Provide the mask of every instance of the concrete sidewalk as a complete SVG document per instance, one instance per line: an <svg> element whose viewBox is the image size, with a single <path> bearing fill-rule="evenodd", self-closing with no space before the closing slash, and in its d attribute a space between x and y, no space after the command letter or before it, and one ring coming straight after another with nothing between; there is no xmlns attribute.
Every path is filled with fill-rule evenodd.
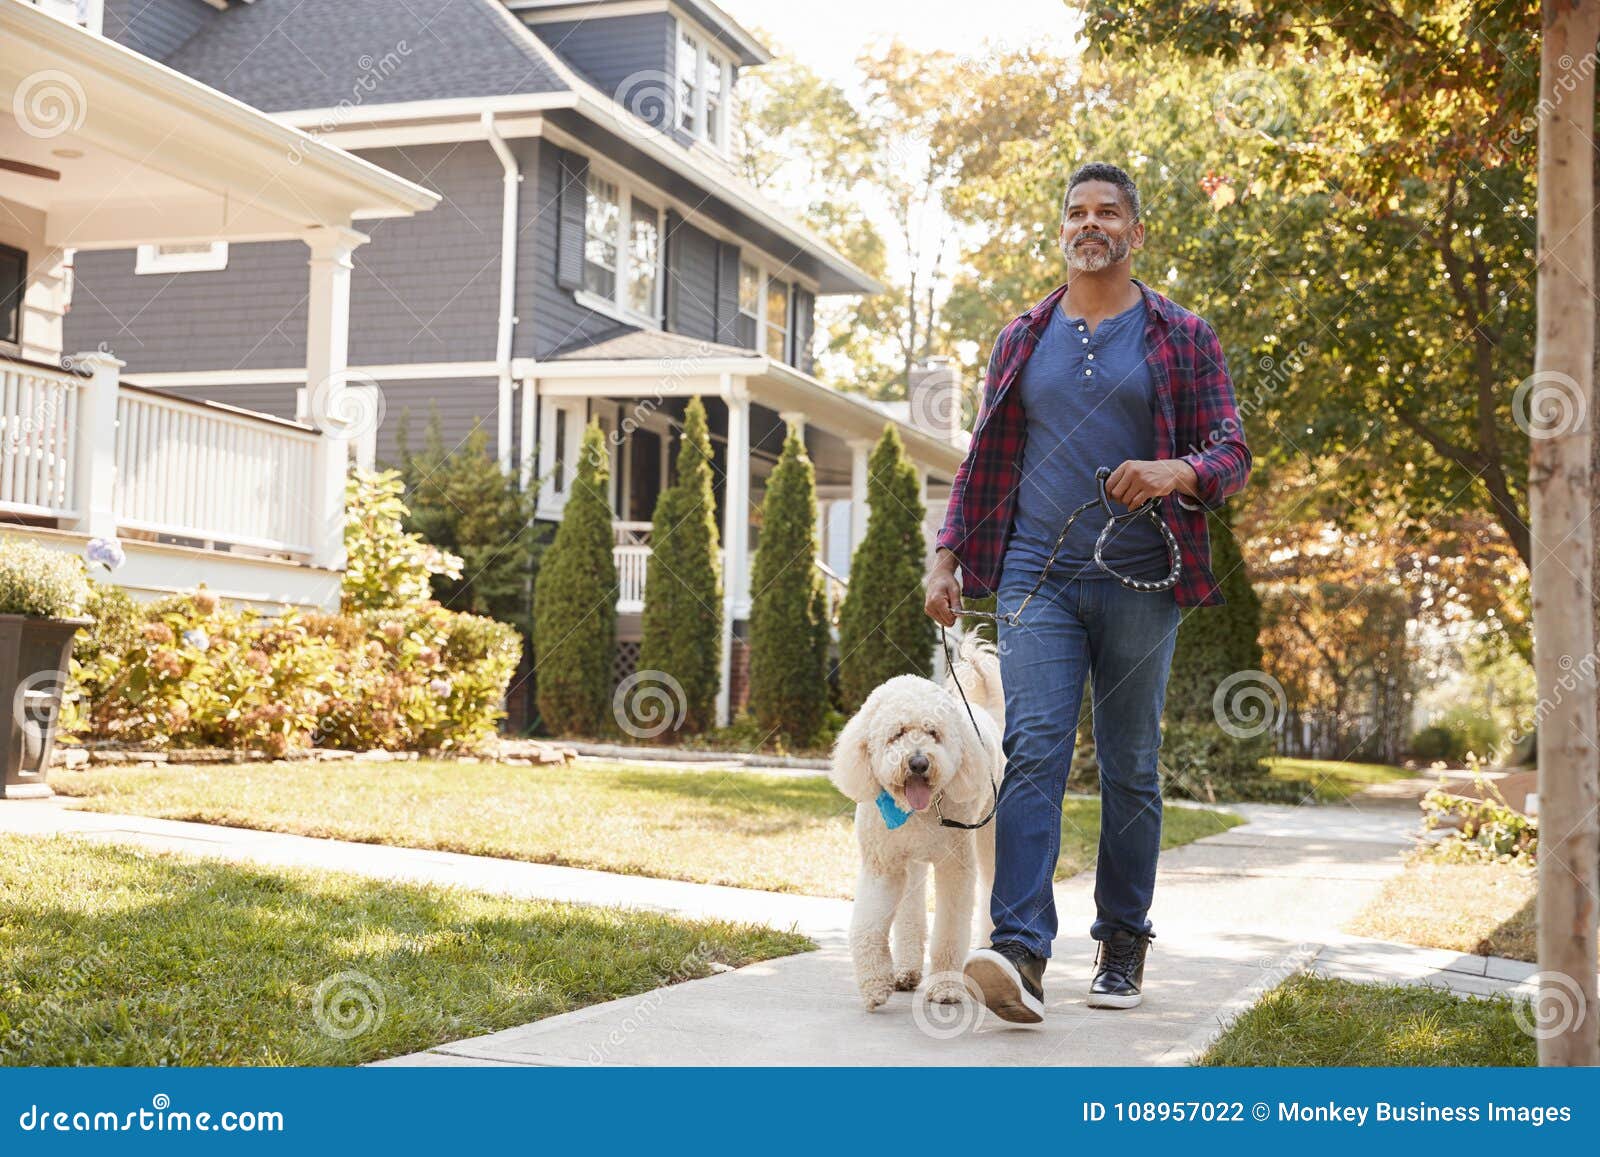
<svg viewBox="0 0 1600 1157"><path fill-rule="evenodd" d="M1151 952L1146 1004L1128 1012L1089 1011L1082 1001L1091 966L1092 875L1086 874L1056 885L1063 927L1047 979L1048 1020L1039 1029L1005 1027L973 1006L927 1006L920 993L898 995L875 1013L861 1011L845 942L849 902L200 824L78 811L59 800L8 802L0 807L0 831L44 836L56 833L271 866L335 869L386 879L457 886L511 896L641 908L693 917L757 922L803 932L818 942L820 950L678 985L382 1063L417 1065L507 1064L1138 1065L1184 1063L1204 1049L1224 1021L1288 975L1310 965L1326 947L1368 944L1337 931L1401 865L1415 814L1351 809L1232 805L1248 824L1163 854L1154 914L1159 936Z"/></svg>

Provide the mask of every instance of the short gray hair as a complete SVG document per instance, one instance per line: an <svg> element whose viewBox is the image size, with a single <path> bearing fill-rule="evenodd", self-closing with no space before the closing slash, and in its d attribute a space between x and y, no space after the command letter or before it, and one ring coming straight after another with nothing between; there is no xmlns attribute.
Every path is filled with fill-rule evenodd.
<svg viewBox="0 0 1600 1157"><path fill-rule="evenodd" d="M1070 176L1062 207L1065 215L1072 190L1081 184L1092 181L1102 181L1115 185L1121 193L1134 222L1140 221L1142 208L1140 195L1136 184L1126 171L1113 164L1102 162L1091 162L1078 167Z"/></svg>

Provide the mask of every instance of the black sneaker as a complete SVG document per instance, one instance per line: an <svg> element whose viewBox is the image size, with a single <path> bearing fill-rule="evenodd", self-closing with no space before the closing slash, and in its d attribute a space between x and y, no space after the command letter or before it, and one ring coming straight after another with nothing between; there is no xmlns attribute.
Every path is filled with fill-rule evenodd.
<svg viewBox="0 0 1600 1157"><path fill-rule="evenodd" d="M1087 1002L1090 1008L1130 1008L1141 1004L1144 966L1152 934L1139 935L1119 929L1108 939L1099 943L1094 974Z"/></svg>
<svg viewBox="0 0 1600 1157"><path fill-rule="evenodd" d="M1007 941L989 948L976 950L968 957L963 970L970 990L989 1010L1002 1019L1014 1023L1040 1023L1043 1018L1042 978L1046 963L1045 959L1032 953L1019 943Z"/></svg>

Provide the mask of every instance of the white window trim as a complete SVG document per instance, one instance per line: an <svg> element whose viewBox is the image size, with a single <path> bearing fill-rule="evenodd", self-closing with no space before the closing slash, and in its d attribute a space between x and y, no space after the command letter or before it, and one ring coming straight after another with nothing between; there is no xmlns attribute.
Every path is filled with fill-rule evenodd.
<svg viewBox="0 0 1600 1157"><path fill-rule="evenodd" d="M181 253L163 253L160 246L155 244L142 244L138 246L135 267L135 274L162 274L203 271L217 271L226 269L228 261L228 242L212 242L207 250Z"/></svg>
<svg viewBox="0 0 1600 1157"><path fill-rule="evenodd" d="M727 154L730 137L730 107L732 103L733 69L730 51L719 44L715 51L721 58L720 73L721 112L717 134L713 138L707 131L707 90L708 46L714 39L698 25L677 17L677 37L674 41L674 69L677 61L676 52L682 40L687 39L693 42L696 58L694 124L698 127L694 131L682 129L681 110L677 111L674 127L709 145L720 153Z"/></svg>
<svg viewBox="0 0 1600 1157"><path fill-rule="evenodd" d="M763 260L759 254L750 250L741 250L740 261L752 265L761 273L763 280L758 298L757 329L757 351L767 357L768 317L768 283L773 280L782 281L786 285L785 346L784 357L780 360L787 365L794 367L796 334L792 324L792 313L795 296L800 284L796 279L779 272L779 267ZM739 312L744 316L751 316L741 308Z"/></svg>
<svg viewBox="0 0 1600 1157"><path fill-rule="evenodd" d="M587 420L587 398L540 397L538 474L540 478L540 487L535 516L542 519L559 520L575 483L583 433ZM556 479L551 472L557 458L556 433L556 411L565 411L566 454L562 463L560 493L556 488Z"/></svg>
<svg viewBox="0 0 1600 1157"><path fill-rule="evenodd" d="M614 185L618 196L618 235L614 298L608 299L581 287L574 291L575 300L586 308L624 323L662 330L665 321L664 294L666 275L665 208L654 196L629 179L625 173L589 156L589 173ZM629 306L626 299L630 267L633 259L631 237L633 203L636 196L641 200L655 203L657 235L656 273L650 314L641 313ZM587 222L587 180L585 186L585 218Z"/></svg>

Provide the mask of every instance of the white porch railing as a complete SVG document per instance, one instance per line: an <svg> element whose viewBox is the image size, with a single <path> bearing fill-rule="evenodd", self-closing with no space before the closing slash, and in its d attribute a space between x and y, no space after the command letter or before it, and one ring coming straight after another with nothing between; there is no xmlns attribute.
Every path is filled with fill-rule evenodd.
<svg viewBox="0 0 1600 1157"><path fill-rule="evenodd" d="M317 532L308 496L319 434L311 428L227 407L124 386L119 393L116 438L117 481L114 504L119 527L290 554L312 554Z"/></svg>
<svg viewBox="0 0 1600 1157"><path fill-rule="evenodd" d="M77 438L78 402L83 379L73 374L36 363L0 360L0 508L21 515L45 518L77 518L73 449Z"/></svg>
<svg viewBox="0 0 1600 1157"><path fill-rule="evenodd" d="M131 532L208 547L304 558L337 557L342 531L342 507L319 515L315 495L320 476L345 460L343 443L328 443L314 428L216 403L196 401L120 383L116 359L94 353L76 359L73 371L0 357L0 514L101 537Z"/></svg>

